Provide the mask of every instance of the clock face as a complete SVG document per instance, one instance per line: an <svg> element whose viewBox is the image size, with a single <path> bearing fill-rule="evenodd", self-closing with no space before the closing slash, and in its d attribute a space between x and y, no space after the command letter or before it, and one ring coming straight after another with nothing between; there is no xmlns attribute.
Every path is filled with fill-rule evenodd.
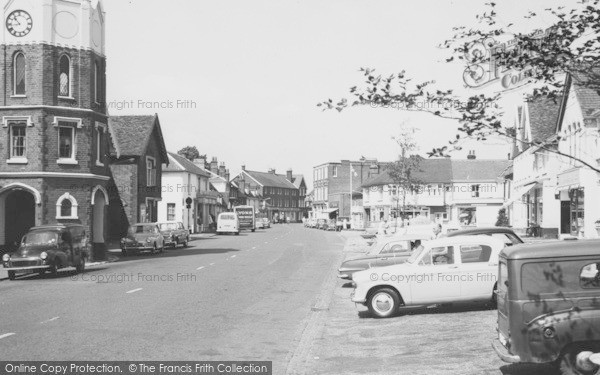
<svg viewBox="0 0 600 375"><path fill-rule="evenodd" d="M26 11L20 10L16 10L11 12L7 18L6 23L7 30L13 35L18 37L22 37L28 34L31 30L33 26L33 22L31 16Z"/></svg>

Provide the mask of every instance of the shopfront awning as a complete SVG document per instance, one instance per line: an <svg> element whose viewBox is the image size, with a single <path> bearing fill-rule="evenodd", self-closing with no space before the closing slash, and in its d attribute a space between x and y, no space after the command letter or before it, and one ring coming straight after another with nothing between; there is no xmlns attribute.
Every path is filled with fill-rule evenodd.
<svg viewBox="0 0 600 375"><path fill-rule="evenodd" d="M510 206L521 198L536 186L536 181L531 183L523 186L517 189L516 190L514 195L502 205L503 209Z"/></svg>
<svg viewBox="0 0 600 375"><path fill-rule="evenodd" d="M336 208L329 208L331 209L327 209L322 212L327 213L329 213L327 214L338 211L340 209Z"/></svg>

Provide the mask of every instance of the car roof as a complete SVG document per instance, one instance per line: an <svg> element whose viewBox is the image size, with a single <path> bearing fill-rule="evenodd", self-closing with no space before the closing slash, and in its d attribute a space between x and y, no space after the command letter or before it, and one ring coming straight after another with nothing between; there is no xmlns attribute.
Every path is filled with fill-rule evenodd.
<svg viewBox="0 0 600 375"><path fill-rule="evenodd" d="M78 227L83 228L83 225L79 224L74 224L68 223L62 224L64 223L58 223L60 224L55 224L43 225L37 226L30 228L30 231L39 230L58 230L70 228L74 228Z"/></svg>
<svg viewBox="0 0 600 375"><path fill-rule="evenodd" d="M132 226L138 226L153 225L157 225L157 223L155 222L151 222L153 223L138 223L130 225Z"/></svg>
<svg viewBox="0 0 600 375"><path fill-rule="evenodd" d="M177 221L162 221L160 222L155 223L158 224L176 224L181 223L183 222Z"/></svg>
<svg viewBox="0 0 600 375"><path fill-rule="evenodd" d="M429 240L433 237L432 233L407 233L409 234L395 235L394 235L390 237L381 237L383 243L384 242L389 242L407 240Z"/></svg>
<svg viewBox="0 0 600 375"><path fill-rule="evenodd" d="M564 241L542 242L531 244L521 244L505 248L500 255L510 260L529 259L536 259L558 257L589 256L599 257L600 253L600 239L593 239L591 240L576 240Z"/></svg>
<svg viewBox="0 0 600 375"><path fill-rule="evenodd" d="M490 233L508 233L515 234L511 228L505 227L480 227L476 228L464 229L447 233L447 237L452 237L462 235L468 235Z"/></svg>
<svg viewBox="0 0 600 375"><path fill-rule="evenodd" d="M504 242L496 238L484 235L464 235L460 236L446 237L430 240L425 243L429 248L436 247L446 246L453 245L459 245L463 244L467 245L472 244L474 245L483 243L496 245L502 248L505 246Z"/></svg>

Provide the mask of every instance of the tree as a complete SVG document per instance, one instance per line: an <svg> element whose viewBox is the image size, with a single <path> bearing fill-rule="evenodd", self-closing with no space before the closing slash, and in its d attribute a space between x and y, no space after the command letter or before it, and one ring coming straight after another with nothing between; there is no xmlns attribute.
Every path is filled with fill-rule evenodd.
<svg viewBox="0 0 600 375"><path fill-rule="evenodd" d="M509 225L509 220L506 214L506 210L505 208L501 208L498 213L498 215L497 220L495 225L498 227L508 227Z"/></svg>
<svg viewBox="0 0 600 375"><path fill-rule="evenodd" d="M462 60L468 64L463 78L467 84L476 85L484 74L489 74L482 66L493 66L494 71L503 70L520 70L524 79L520 85L530 85L531 89L526 98L531 99L542 97L558 100L562 94L564 86L562 77L566 77L576 83L594 90L600 95L600 18L599 0L595 0L590 3L583 2L577 7L567 11L564 7L549 8L545 10L556 22L543 33L512 31L514 23L500 28L494 2L487 3L488 10L476 16L479 22L478 28L454 27L452 36L440 45L451 52L447 62ZM343 98L335 103L331 98L317 104L323 108L341 111L350 106L363 105L399 108L409 111L427 112L438 117L456 120L459 124L458 133L448 146L436 148L429 152L429 156L443 156L463 138L468 137L484 140L493 134L515 139L515 133L502 125L502 108L498 105L503 93L491 95L481 94L466 96L456 95L453 90L436 88L434 80L414 84L405 71L387 76L377 75L374 69L360 68L365 80L363 89L355 86L350 89L351 100ZM563 153L543 140L536 140L522 143L572 159L599 173L600 169L573 155ZM514 48L508 48L496 42L496 38L510 38L514 41ZM538 17L537 13L529 12L524 18ZM482 53L483 49L490 53Z"/></svg>
<svg viewBox="0 0 600 375"><path fill-rule="evenodd" d="M189 160L192 161L195 159L197 159L201 156L196 146L186 146L178 151L177 154L184 157Z"/></svg>
<svg viewBox="0 0 600 375"><path fill-rule="evenodd" d="M416 129L412 127L410 128L402 125L400 131L397 136L392 137L398 145L400 149L398 160L388 166L387 171L394 184L398 189L398 196L395 197L396 203L396 212L400 214L401 219L405 218L407 206L407 195L418 193L422 183L414 174L419 171L419 165L422 158L416 155L410 155L417 150L417 144L414 138ZM400 201L402 204L402 209L400 212Z"/></svg>

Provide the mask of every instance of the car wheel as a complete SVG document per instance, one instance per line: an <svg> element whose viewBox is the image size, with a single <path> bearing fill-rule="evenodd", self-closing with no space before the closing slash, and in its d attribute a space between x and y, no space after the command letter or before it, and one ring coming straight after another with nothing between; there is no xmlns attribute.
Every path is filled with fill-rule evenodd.
<svg viewBox="0 0 600 375"><path fill-rule="evenodd" d="M252 229L251 232L255 232L255 229Z"/></svg>
<svg viewBox="0 0 600 375"><path fill-rule="evenodd" d="M188 239L186 238L183 243L183 248L187 248L188 246Z"/></svg>
<svg viewBox="0 0 600 375"><path fill-rule="evenodd" d="M489 304L490 308L492 309L496 309L497 307L497 293L496 295L497 289L497 285L495 284L493 288L491 300Z"/></svg>
<svg viewBox="0 0 600 375"><path fill-rule="evenodd" d="M15 271L8 271L8 277L10 281L15 280L16 276L16 275Z"/></svg>
<svg viewBox="0 0 600 375"><path fill-rule="evenodd" d="M384 288L376 290L369 298L368 303L368 308L371 314L378 318L385 318L390 317L395 314L399 306L400 300L399 296L395 291L389 288Z"/></svg>
<svg viewBox="0 0 600 375"><path fill-rule="evenodd" d="M53 265L50 268L50 274L54 275L53 276L57 275L58 271L60 267L60 266L58 263Z"/></svg>
<svg viewBox="0 0 600 375"><path fill-rule="evenodd" d="M85 269L85 259L82 255L80 258L79 264L76 267L76 272L79 273L83 273Z"/></svg>
<svg viewBox="0 0 600 375"><path fill-rule="evenodd" d="M158 249L156 244L155 242L151 251L151 254L156 254L158 251Z"/></svg>
<svg viewBox="0 0 600 375"><path fill-rule="evenodd" d="M238 232L235 232L235 235L239 235L240 234L239 230ZM254 232L254 231L253 230L253 232Z"/></svg>
<svg viewBox="0 0 600 375"><path fill-rule="evenodd" d="M127 257L128 255L128 253L126 249L122 249L122 255L123 257Z"/></svg>
<svg viewBox="0 0 600 375"><path fill-rule="evenodd" d="M163 253L165 248L164 243L163 244L159 250L159 253ZM176 246L177 245L174 245L174 249Z"/></svg>
<svg viewBox="0 0 600 375"><path fill-rule="evenodd" d="M573 349L568 351L561 356L559 365L561 374L564 375L594 375L598 369L598 366L589 361L589 357L595 352L585 350L581 349Z"/></svg>

